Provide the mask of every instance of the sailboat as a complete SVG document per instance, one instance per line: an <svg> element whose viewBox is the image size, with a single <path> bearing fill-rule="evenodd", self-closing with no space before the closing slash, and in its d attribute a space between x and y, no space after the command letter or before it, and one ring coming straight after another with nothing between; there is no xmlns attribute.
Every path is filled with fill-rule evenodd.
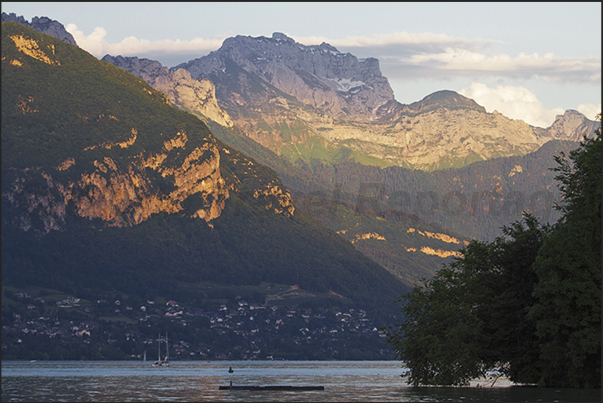
<svg viewBox="0 0 603 403"><path fill-rule="evenodd" d="M157 366L169 366L169 349L167 333L166 331L166 341L165 339L166 345L166 355L164 360L161 360L161 347L160 349L161 343L161 337L159 333L158 337L158 360L152 365Z"/></svg>

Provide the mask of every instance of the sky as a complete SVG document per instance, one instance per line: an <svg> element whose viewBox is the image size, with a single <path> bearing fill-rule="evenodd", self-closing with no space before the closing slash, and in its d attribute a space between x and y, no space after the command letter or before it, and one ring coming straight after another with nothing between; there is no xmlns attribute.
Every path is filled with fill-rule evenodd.
<svg viewBox="0 0 603 403"><path fill-rule="evenodd" d="M238 35L271 37L273 32L280 32L305 45L318 45L324 42L360 58L373 57L379 59L382 75L388 78L396 100L404 104L415 102L438 90L452 90L473 99L490 113L495 110L510 118L523 120L534 126L549 127L557 115L569 109L579 110L592 120L601 110L601 2L430 3L372 2L129 2L2 2L2 12L14 13L30 22L32 18L44 16L62 23L74 37L79 46L100 59L106 54L150 58L170 67L204 56L220 47L224 39Z"/></svg>

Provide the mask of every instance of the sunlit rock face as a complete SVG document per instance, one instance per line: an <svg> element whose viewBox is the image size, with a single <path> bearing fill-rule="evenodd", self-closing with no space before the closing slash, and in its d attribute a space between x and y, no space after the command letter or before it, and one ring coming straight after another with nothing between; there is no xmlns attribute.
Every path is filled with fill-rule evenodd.
<svg viewBox="0 0 603 403"><path fill-rule="evenodd" d="M193 212L192 216L209 221L219 216L228 197L228 187L220 172L220 155L216 146L210 143L191 149L181 166L175 167L166 166L165 162L168 158L171 151L175 149L186 149L186 133L178 132L174 138L164 143L164 152L136 158L126 172L121 172L109 157L101 161L93 161L98 170L81 177L80 181L71 186L80 192L67 192L65 196L66 200L73 199L79 215L89 218L99 218L118 226L137 224L160 212L174 213L183 210L182 202L191 196L202 200L204 207ZM157 180L145 174L147 168L158 175L152 175L162 182L158 187ZM84 189L90 189L87 193Z"/></svg>
<svg viewBox="0 0 603 403"><path fill-rule="evenodd" d="M9 203L22 212L16 223L24 230L28 230L32 225L33 216L44 224L37 229L44 233L61 228L67 214L72 213L88 219L100 219L109 225L118 227L135 225L147 220L150 216L161 212L174 213L184 210L183 202L188 199L196 199L199 208L189 212L190 217L200 218L208 222L220 216L232 188L220 174L220 154L217 146L211 142L187 149L187 133L179 132L170 139L165 141L163 149L158 153L129 156L127 166L108 157L92 160L94 169L82 174L77 181L61 182L52 176L57 172L68 171L78 164L77 158L69 158L61 162L54 171L44 171L40 169L26 169L22 172L12 172L15 177L9 191L2 193ZM187 153L182 164L175 167L166 163L172 157L170 153ZM39 184L32 187L31 182ZM103 148L111 148L105 144Z"/></svg>
<svg viewBox="0 0 603 403"><path fill-rule="evenodd" d="M212 226L211 221L221 215L232 192L240 192L241 176L228 180L221 173L221 152L228 156L229 151L218 146L212 138L202 145L190 146L186 132L177 132L173 137L166 139L160 152L129 155L124 161L106 157L91 160L93 169L83 173L74 181L64 181L59 173L66 173L78 166L78 158L67 158L51 170L32 167L21 170L8 168L4 176L3 199L13 210L13 223L25 231L33 230L43 234L62 229L69 213L91 220L100 220L110 226L122 227L136 225L161 212L170 214L183 213L194 219L202 219ZM289 217L294 214L295 208L289 191L275 178L268 177L257 179L257 187L251 191L251 196L268 211ZM89 147L85 151L116 148L128 148L135 144L135 136L128 141L115 144L105 143ZM167 163L177 157L182 158L182 163L176 166ZM253 162L246 160L236 160L240 164L247 164L253 172ZM83 158L79 158L79 164L90 164Z"/></svg>
<svg viewBox="0 0 603 403"><path fill-rule="evenodd" d="M200 114L204 117L226 127L232 127L233 123L229 115L218 105L215 95L215 87L209 80L192 78L190 73L183 69L172 71L158 62L143 58L115 56L106 55L102 60L110 63L140 77L154 88L164 93L172 104L182 110Z"/></svg>

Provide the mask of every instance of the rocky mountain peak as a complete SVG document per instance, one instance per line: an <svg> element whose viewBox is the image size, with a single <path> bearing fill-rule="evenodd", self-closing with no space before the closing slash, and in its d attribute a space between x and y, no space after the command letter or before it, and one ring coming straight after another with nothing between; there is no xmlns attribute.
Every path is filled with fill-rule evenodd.
<svg viewBox="0 0 603 403"><path fill-rule="evenodd" d="M65 27L60 23L47 17L33 17L31 24L22 16L18 16L14 13L8 13L2 12L1 19L2 22L15 22L29 27L41 33L47 34L72 45L77 46L76 41L70 33L66 31Z"/></svg>
<svg viewBox="0 0 603 403"><path fill-rule="evenodd" d="M237 66L247 72L253 74L264 83L296 98L303 103L331 116L348 120L363 121L372 120L374 109L394 99L393 92L386 78L382 76L378 60L373 58L359 59L349 53L341 53L334 47L326 43L307 46L299 43L281 33L275 32L270 38L264 37L238 36L226 39L221 48L201 58L178 65L173 69L186 68L194 78L206 78L212 81L216 86L218 94L226 94L226 87L231 94L233 82L237 82L242 78L229 75L229 67ZM241 87L239 94L249 98L258 97L257 92L251 93L249 87Z"/></svg>
<svg viewBox="0 0 603 403"><path fill-rule="evenodd" d="M374 58L360 59L349 53L342 53L328 43L306 46L277 31L270 37L238 36L225 40L222 47L206 56L178 66L189 70L192 76L207 78L215 84L218 102L233 118L235 124L254 140L278 153L306 157L296 144L305 144L307 136L320 136L335 147L345 147L390 164L417 169L430 170L464 166L477 161L532 152L551 139L576 139L576 135L593 131L592 122L582 120L581 114L569 112L549 129L534 128L522 121L509 119L498 113L491 113L471 99L451 90L437 91L410 105L403 105L395 100L387 79L381 73L378 60Z"/></svg>
<svg viewBox="0 0 603 403"><path fill-rule="evenodd" d="M287 42L293 42L295 41L291 38L282 33L278 32L274 32L272 36L272 39L277 40L279 40Z"/></svg>
<svg viewBox="0 0 603 403"><path fill-rule="evenodd" d="M325 42L322 43L322 44L318 46L319 49L327 51L337 53L341 53L336 48Z"/></svg>
<svg viewBox="0 0 603 403"><path fill-rule="evenodd" d="M473 100L457 93L458 92L447 90L442 90L433 93L427 96L420 101L408 105L408 109L418 112L424 112L438 108L457 109L469 109L482 112L486 112L486 109L478 104Z"/></svg>
<svg viewBox="0 0 603 403"><path fill-rule="evenodd" d="M590 120L583 114L575 110L566 110L563 115L557 115L555 120L549 128L543 130L539 130L539 134L544 132L546 137L562 140L581 141L583 137L591 135L602 124L599 122Z"/></svg>

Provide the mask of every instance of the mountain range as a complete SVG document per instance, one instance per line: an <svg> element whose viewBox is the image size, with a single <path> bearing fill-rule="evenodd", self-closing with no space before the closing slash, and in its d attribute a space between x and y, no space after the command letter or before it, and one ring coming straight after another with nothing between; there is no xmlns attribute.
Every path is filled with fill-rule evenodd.
<svg viewBox="0 0 603 403"><path fill-rule="evenodd" d="M2 276L4 284L48 286L92 296L120 292L152 300L157 294L194 304L210 297L199 290L231 286L230 294L242 292L240 287L253 287L253 298L262 301L275 300L274 285L299 288L297 303L367 310L374 323L391 323L396 310L392 302L422 277L430 277L443 264L450 262L471 239L493 239L501 228L528 210L547 222L556 219L553 203L557 194L552 172L553 156L576 147L576 142L601 124L569 110L544 130L484 109L474 101L450 90L439 91L407 106L396 101L376 58L358 59L329 45L305 46L278 32L269 37L229 37L218 51L169 69L150 59L106 55L101 61L75 46L60 23L43 17L28 23L22 18L2 13Z"/></svg>
<svg viewBox="0 0 603 403"><path fill-rule="evenodd" d="M402 211L439 226L438 233L446 233L454 239L492 239L500 234L501 227L520 217L524 209L552 223L557 216L553 206L558 195L551 169L554 154L574 148L582 136L593 132L599 124L572 110L558 116L552 125L545 129L507 118L497 112L489 113L474 101L452 91L439 91L407 106L397 102L375 59L359 60L350 54L342 54L330 45L304 46L277 32L271 38L239 36L227 39L218 51L169 69L157 62L139 58L107 55L102 59L135 74L167 94L205 82L215 83L216 100L206 97L189 102L174 99L174 106L196 115L209 124L215 135L276 170L302 209L315 206L317 199L332 203L335 193L357 212L357 202L369 194L358 195L373 187L379 188L379 200L372 196L370 201L382 204L379 210ZM379 235L380 242L366 240L367 233L382 234L392 222L377 219L369 228L358 229L353 219L336 218L320 220L351 241L362 239L354 244L385 267L411 282L424 275L428 276L458 250L463 243L442 245L429 252L440 258L425 265L427 270L408 263L409 251L426 250L396 238ZM210 111L201 105L217 103L233 123L212 125L213 106ZM335 141L333 132L350 133L350 125L354 126L355 140ZM175 75L188 78L167 90L156 82L176 82ZM391 144L387 149L397 157L393 159L382 154L384 138ZM410 223L400 229L399 217L395 224L401 233L413 228ZM441 203L452 194L454 207ZM397 145L405 141L404 151Z"/></svg>
<svg viewBox="0 0 603 403"><path fill-rule="evenodd" d="M248 136L291 161L302 159L309 163L314 159L329 160L323 154L333 154L342 149L353 150L356 161L381 166L391 165L428 171L465 166L471 163L501 157L523 155L536 150L546 142L554 139L579 141L582 135L591 133L597 124L575 111L571 111L560 117L547 129L533 127L522 121L509 119L497 112L490 113L472 100L452 91L439 91L409 105L397 103L386 78L382 76L377 58L359 59L349 53L342 53L326 43L316 46L305 46L279 32L269 37L238 36L226 39L221 47L205 56L176 66L171 70L186 69L196 79L208 79L215 85L218 103Z"/></svg>

